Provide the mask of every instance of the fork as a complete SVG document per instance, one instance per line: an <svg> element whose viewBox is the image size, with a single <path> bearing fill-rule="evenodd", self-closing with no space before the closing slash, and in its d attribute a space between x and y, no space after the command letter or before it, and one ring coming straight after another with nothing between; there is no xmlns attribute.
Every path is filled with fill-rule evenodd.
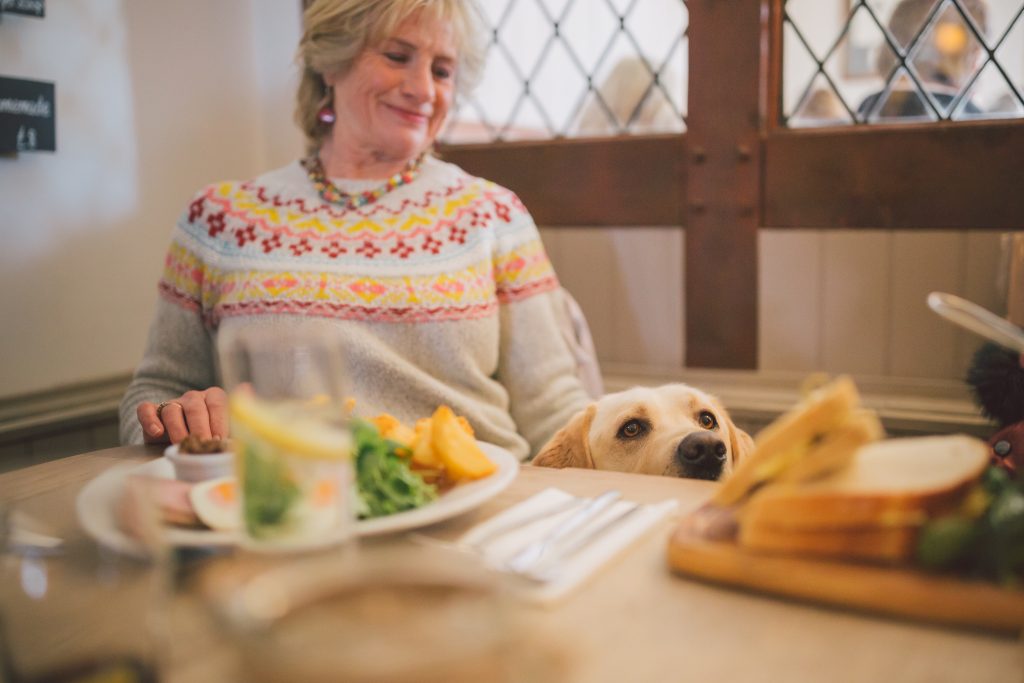
<svg viewBox="0 0 1024 683"><path fill-rule="evenodd" d="M568 559L597 539L604 536L614 528L625 522L633 515L645 507L637 502L631 502L628 506L614 514L595 527L580 535L574 537L562 546L542 559L521 576L543 583L552 581L557 577L562 566L558 564Z"/></svg>
<svg viewBox="0 0 1024 683"><path fill-rule="evenodd" d="M556 545L592 519L598 514L621 497L621 491L612 489L592 499L582 508L574 513L542 538L529 544L506 562L505 567L513 572L522 574L530 570Z"/></svg>

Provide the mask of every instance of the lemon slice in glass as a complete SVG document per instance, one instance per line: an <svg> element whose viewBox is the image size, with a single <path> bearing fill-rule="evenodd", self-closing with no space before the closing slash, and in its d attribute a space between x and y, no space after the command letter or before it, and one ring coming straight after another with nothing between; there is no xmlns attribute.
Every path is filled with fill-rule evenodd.
<svg viewBox="0 0 1024 683"><path fill-rule="evenodd" d="M351 455L351 437L346 429L330 425L309 415L304 415L288 406L280 406L268 403L246 392L235 392L230 399L230 415L235 424L262 440L292 455L314 459L329 460L348 459Z"/></svg>

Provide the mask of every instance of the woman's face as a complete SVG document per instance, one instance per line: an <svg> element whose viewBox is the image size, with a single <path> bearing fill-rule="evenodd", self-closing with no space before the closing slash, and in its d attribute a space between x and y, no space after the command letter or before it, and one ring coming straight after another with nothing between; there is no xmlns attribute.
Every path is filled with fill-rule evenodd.
<svg viewBox="0 0 1024 683"><path fill-rule="evenodd" d="M334 88L334 106L336 117L331 142L338 151L370 156L377 161L405 162L413 159L432 144L448 113L454 92L457 55L453 31L449 22L436 19L417 11L400 24L394 33L378 45L370 45L357 57L349 72L328 76L325 81Z"/></svg>

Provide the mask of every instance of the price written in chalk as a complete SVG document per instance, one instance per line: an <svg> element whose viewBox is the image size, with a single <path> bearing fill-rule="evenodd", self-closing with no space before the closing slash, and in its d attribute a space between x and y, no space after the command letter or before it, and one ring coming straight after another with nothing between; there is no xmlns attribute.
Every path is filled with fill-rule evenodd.
<svg viewBox="0 0 1024 683"><path fill-rule="evenodd" d="M0 152L10 153L15 152L56 151L55 110L55 87L54 83L0 77Z"/></svg>

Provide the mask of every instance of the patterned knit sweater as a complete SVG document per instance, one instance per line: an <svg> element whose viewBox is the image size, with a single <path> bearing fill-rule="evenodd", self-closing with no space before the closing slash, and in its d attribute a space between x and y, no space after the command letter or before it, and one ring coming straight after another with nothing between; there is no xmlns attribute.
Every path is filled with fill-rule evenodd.
<svg viewBox="0 0 1024 683"><path fill-rule="evenodd" d="M392 413L407 423L428 415L442 402L469 419L481 440L494 443L525 459L589 401L576 373L574 359L559 333L560 309L557 280L532 219L514 193L429 156L415 180L356 210L323 202L298 162L245 183L229 182L207 186L193 199L176 227L159 286L160 294L145 353L121 405L121 436L123 443L141 443L143 436L134 411L142 400L156 402L219 384L216 348L219 333L233 326L286 325L303 315L336 334L346 359L348 392L356 399L356 414ZM347 192L365 191L367 183L338 183Z"/></svg>

